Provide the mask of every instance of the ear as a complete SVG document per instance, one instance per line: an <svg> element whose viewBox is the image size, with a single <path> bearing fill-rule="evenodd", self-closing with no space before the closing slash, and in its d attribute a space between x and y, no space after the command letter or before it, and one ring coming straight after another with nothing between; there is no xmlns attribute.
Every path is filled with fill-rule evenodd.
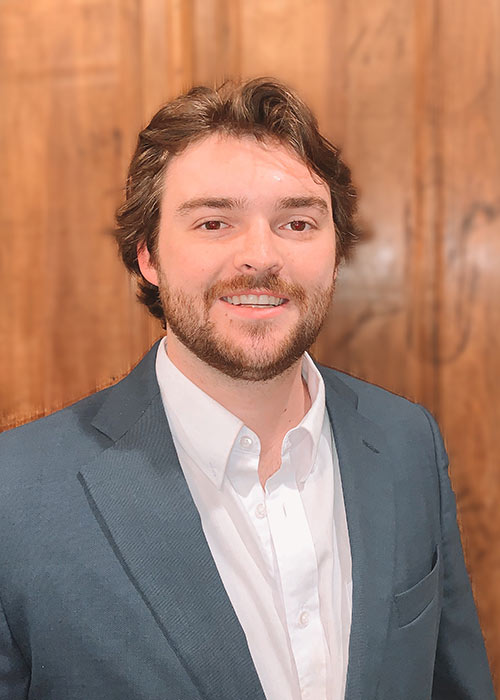
<svg viewBox="0 0 500 700"><path fill-rule="evenodd" d="M158 273L155 265L152 260L151 255L145 244L143 244L137 248L137 257L138 263L141 273L146 280L152 284L158 286L159 283L158 278Z"/></svg>
<svg viewBox="0 0 500 700"><path fill-rule="evenodd" d="M333 279L334 279L334 283L336 281L340 264L341 263L336 260L335 263Z"/></svg>

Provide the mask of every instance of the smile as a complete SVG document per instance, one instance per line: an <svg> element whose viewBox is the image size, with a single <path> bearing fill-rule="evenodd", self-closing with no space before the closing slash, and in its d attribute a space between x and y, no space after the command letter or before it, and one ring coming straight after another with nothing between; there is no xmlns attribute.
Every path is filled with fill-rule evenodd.
<svg viewBox="0 0 500 700"><path fill-rule="evenodd" d="M258 308L262 307L266 308L279 306L285 303L288 299L267 295L263 295L245 294L243 295L222 297L222 300L236 306L249 306L254 308Z"/></svg>

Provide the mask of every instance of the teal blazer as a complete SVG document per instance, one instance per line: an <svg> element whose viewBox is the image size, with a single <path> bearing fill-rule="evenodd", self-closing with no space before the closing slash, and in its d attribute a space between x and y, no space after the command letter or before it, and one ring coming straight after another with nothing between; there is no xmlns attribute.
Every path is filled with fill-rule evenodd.
<svg viewBox="0 0 500 700"><path fill-rule="evenodd" d="M123 381L48 417L4 433L0 439L0 700L264 700L264 696L243 632L222 583L201 528L200 520L178 461L156 381L155 346ZM379 388L330 369L320 368L326 385L326 400L338 451L352 557L353 601L346 700L495 700L487 660L463 558L444 447L435 422L426 410Z"/></svg>

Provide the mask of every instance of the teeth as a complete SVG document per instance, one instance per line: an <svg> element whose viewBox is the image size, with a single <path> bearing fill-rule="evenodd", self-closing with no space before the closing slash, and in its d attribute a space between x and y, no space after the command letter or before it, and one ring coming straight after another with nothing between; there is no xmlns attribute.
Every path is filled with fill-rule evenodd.
<svg viewBox="0 0 500 700"><path fill-rule="evenodd" d="M250 294L246 295L242 295L229 297L221 297L226 301L234 305L266 306L277 306L284 303L285 299L268 295L261 295Z"/></svg>

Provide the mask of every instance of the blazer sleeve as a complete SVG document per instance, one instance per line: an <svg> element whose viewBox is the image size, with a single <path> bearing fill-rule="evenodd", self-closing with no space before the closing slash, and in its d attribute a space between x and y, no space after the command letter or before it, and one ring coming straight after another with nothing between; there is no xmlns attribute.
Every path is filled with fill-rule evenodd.
<svg viewBox="0 0 500 700"><path fill-rule="evenodd" d="M26 700L28 693L30 677L29 669L11 633L5 614L1 599L0 600L0 700Z"/></svg>
<svg viewBox="0 0 500 700"><path fill-rule="evenodd" d="M495 696L483 640L464 559L456 515L456 504L448 473L448 459L441 435L434 419L427 410L423 409L429 421L432 430L440 482L441 516L441 544L443 555L443 597L433 682L432 700L495 700Z"/></svg>

